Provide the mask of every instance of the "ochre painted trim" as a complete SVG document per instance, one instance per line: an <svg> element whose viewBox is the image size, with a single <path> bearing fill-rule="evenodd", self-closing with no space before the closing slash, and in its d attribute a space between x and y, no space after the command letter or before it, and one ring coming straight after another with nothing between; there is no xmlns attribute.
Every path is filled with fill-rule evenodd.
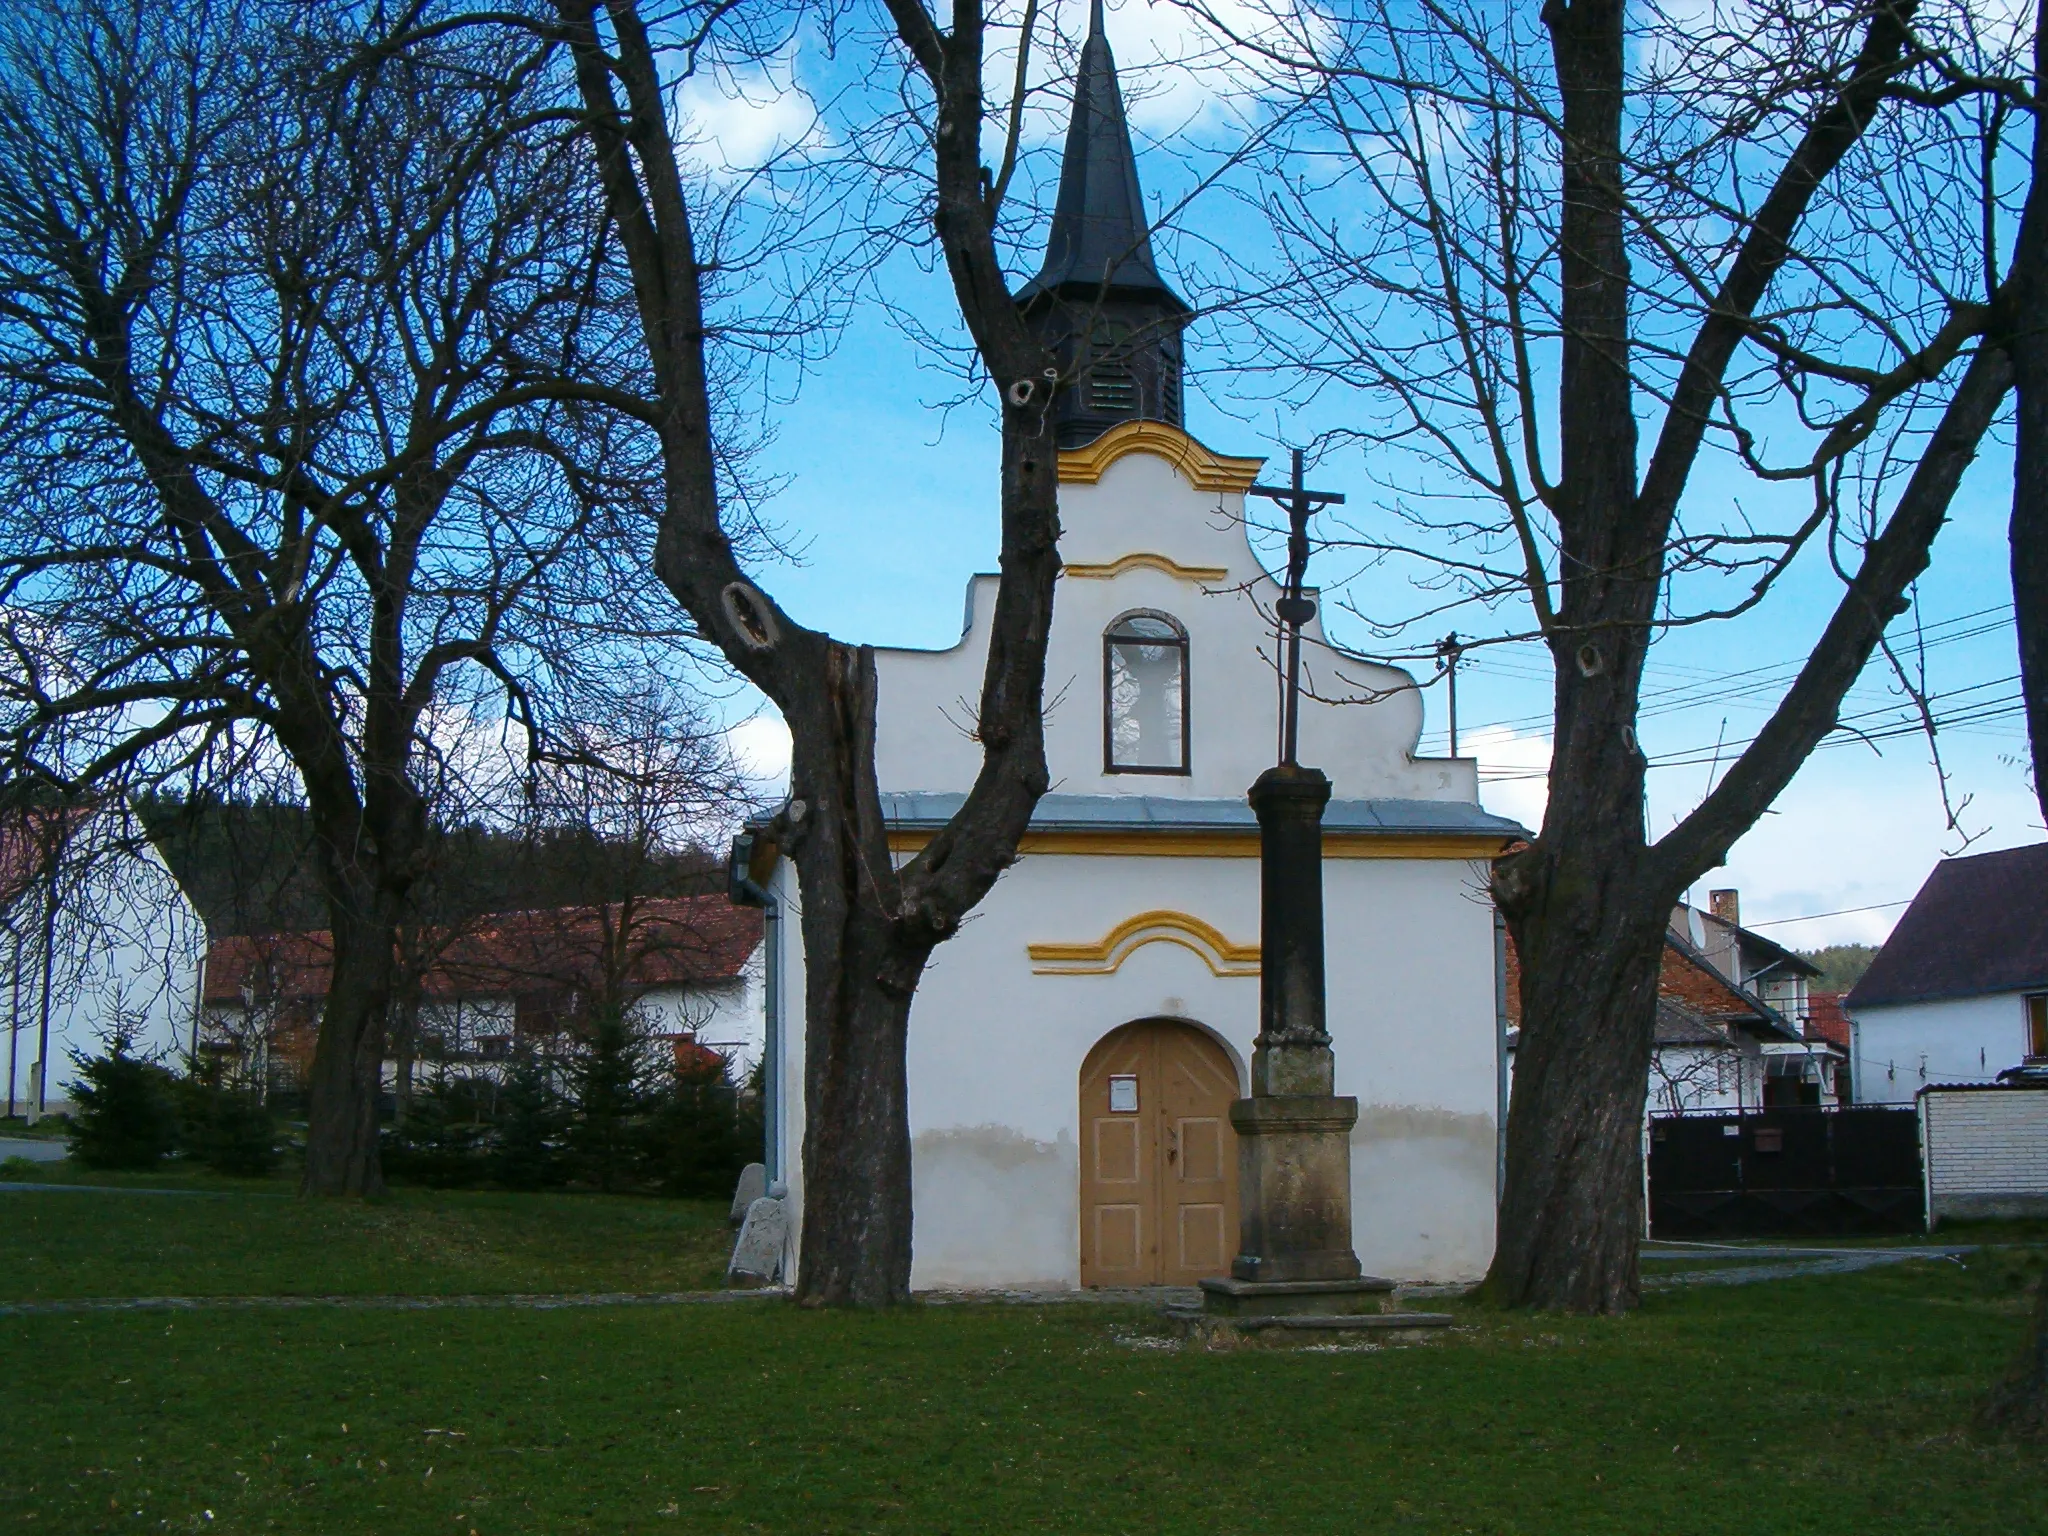
<svg viewBox="0 0 2048 1536"><path fill-rule="evenodd" d="M1225 567L1186 567L1163 555L1147 552L1137 552L1124 555L1107 564L1068 564L1062 569L1065 576L1077 579L1111 579L1133 569L1146 568L1157 570L1175 578L1200 584L1213 585L1227 581L1229 573Z"/></svg>
<svg viewBox="0 0 2048 1536"><path fill-rule="evenodd" d="M1260 967L1260 946L1233 943L1212 926L1195 916L1170 910L1154 910L1127 918L1096 943L1032 944L1026 948L1036 974L1100 975L1114 973L1129 955L1149 943L1174 943L1200 956L1216 976L1258 976Z"/></svg>
<svg viewBox="0 0 2048 1536"><path fill-rule="evenodd" d="M1132 420L1118 423L1086 446L1058 452L1058 481L1063 484L1095 484L1110 465L1131 452L1146 452L1169 461L1197 490L1244 493L1254 482L1265 459L1216 455L1181 429L1161 422Z"/></svg>
<svg viewBox="0 0 2048 1536"><path fill-rule="evenodd" d="M1241 830L1141 832L1122 827L1099 831L1066 830L1026 833L1019 845L1019 854L1146 857L1258 858L1261 844L1256 827ZM1411 836L1383 833L1324 832L1324 859L1491 860L1507 850L1511 840L1489 834ZM903 829L889 834L891 852L914 855L930 841L931 832Z"/></svg>

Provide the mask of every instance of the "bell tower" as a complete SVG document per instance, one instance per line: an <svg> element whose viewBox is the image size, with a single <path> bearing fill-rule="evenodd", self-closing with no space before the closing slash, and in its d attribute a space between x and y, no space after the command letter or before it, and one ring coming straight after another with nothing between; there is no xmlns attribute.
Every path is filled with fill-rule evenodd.
<svg viewBox="0 0 2048 1536"><path fill-rule="evenodd" d="M1042 269L1016 294L1016 302L1039 336L1054 350L1065 385L1055 407L1060 447L1081 447L1118 422L1137 419L1182 424L1182 334L1191 310L1157 273L1114 61L1103 30L1103 0L1092 0L1089 32L1082 49L1052 226Z"/></svg>

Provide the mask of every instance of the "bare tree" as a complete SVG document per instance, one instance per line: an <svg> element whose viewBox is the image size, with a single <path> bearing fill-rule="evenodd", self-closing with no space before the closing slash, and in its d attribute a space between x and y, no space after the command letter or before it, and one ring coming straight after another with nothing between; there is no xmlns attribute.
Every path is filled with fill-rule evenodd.
<svg viewBox="0 0 2048 1536"><path fill-rule="evenodd" d="M816 1303L881 1306L907 1296L912 1246L905 1048L910 1004L925 962L1009 864L1046 780L1041 703L1044 658L1057 568L1057 455L1050 407L1059 377L1053 352L1030 333L1012 301L997 252L996 225L1007 182L983 167L982 130L993 119L982 81L991 28L980 0L955 5L945 28L919 0L890 0L889 13L902 51L891 56L929 158L922 201L982 367L999 392L1002 432L1000 580L976 729L984 765L959 814L903 868L891 857L875 770L876 671L871 651L801 625L760 588L734 543L745 512L722 502L714 377L718 336L706 300L705 195L682 160L672 89L716 32L747 20L720 3L666 8L654 19L632 0L556 0L614 233L631 276L651 382L634 414L658 440L664 476L655 570L707 639L778 707L794 736L791 794L775 833L799 873L807 976L805 1206L799 1296Z"/></svg>
<svg viewBox="0 0 2048 1536"><path fill-rule="evenodd" d="M1495 866L1491 888L1521 955L1522 1019L1492 1291L1500 1302L1607 1313L1637 1302L1641 1138L1662 938L1673 901L1756 822L1838 720L1843 698L1907 602L1956 490L2012 387L2015 334L2038 325L2038 250L2048 206L2034 172L2041 62L2028 41L1969 4L1882 0L1818 7L1778 0L1665 8L1579 0L1502 8L1459 0L1362 1L1335 14L1276 4L1256 34L1203 12L1303 113L1257 194L1286 251L1275 303L1245 311L1283 392L1347 399L1390 487L1385 516L1353 537L1375 555L1416 561L1426 611L1371 615L1394 633L1469 605L1461 647L1536 640L1547 648L1555 682L1553 755L1542 830ZM1675 629L1744 614L1764 602L1802 553L1831 563L1842 589L1796 681L1697 808L1654 841L1645 826L1646 755L1638 735L1643 669L1652 644ZM1749 494L1731 513L1706 467L1749 478Z"/></svg>
<svg viewBox="0 0 2048 1536"><path fill-rule="evenodd" d="M154 0L72 0L11 11L0 29L0 594L0 728L10 776L71 786L208 773L254 740L293 768L308 806L334 943L334 977L314 1053L305 1190L364 1193L380 1187L375 1102L397 927L420 867L427 817L411 768L428 706L465 690L542 725L534 699L587 663L579 635L632 633L636 585L623 577L646 559L639 459L572 381L614 341L590 255L604 244L601 211L580 193L578 153L545 111L538 82L546 50L516 33L455 35L357 68L368 11L286 0L272 6Z"/></svg>

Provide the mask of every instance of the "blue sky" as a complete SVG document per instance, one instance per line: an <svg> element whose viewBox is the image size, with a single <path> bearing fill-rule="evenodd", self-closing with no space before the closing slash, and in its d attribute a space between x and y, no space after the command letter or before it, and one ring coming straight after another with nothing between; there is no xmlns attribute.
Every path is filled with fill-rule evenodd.
<svg viewBox="0 0 2048 1536"><path fill-rule="evenodd" d="M949 646L958 636L966 578L993 566L997 540L997 442L990 412L979 404L941 413L959 386L872 307L857 313L836 349L776 418L778 438L764 466L788 482L767 513L801 554L797 564L762 571L765 582L798 618L846 639L901 646ZM1965 846L1948 828L1925 738L1908 734L1870 745L1840 741L1816 753L1774 810L1700 886L1738 886L1746 920L1792 945L1881 939L1936 860ZM1753 733L1831 608L1839 585L1820 560L1808 560L1761 609L1743 619L1671 634L1654 652L1642 738L1650 757L1682 760L1651 772L1651 827L1665 830L1708 789L1717 738L1736 745ZM1927 678L1944 711L1996 707L2017 695L2004 544L2010 464L1996 447L1971 472L1918 591L1917 620L1934 642L1926 649ZM1540 813L1550 687L1546 655L1532 645L1480 654L1460 674L1461 746L1480 759L1488 806L1532 822ZM2042 830L2028 784L2023 722L2009 714L1942 732L1942 751L1970 852L2040 840ZM1190 400L1189 429L1221 453L1279 453L1278 432L1329 423L1275 420L1271 408L1228 404L1233 380L1210 378L1210 397ZM1111 14L1110 32L1128 83L1175 40L1153 13L1133 4ZM1222 110L1183 90L1138 108L1141 130L1201 140ZM943 323L951 302L942 277L900 261L887 280L891 298ZM1316 481L1351 493L1356 516L1373 516L1372 455L1350 450L1320 465ZM1903 695L1874 667L1848 705L1873 730L1906 719ZM1403 574L1382 567L1337 592L1378 613L1404 600ZM727 134L760 138L794 118L787 93L764 92ZM1154 199L1175 195L1190 167L1140 144L1140 173ZM772 720L741 728L746 750L771 770L779 757ZM1213 196L1187 217L1196 236L1229 229L1235 215ZM1429 692L1423 749L1443 750L1445 702L1440 689ZM1371 633L1331 605L1327 617L1338 642L1372 649ZM1695 502L1738 494L1707 470L1695 480ZM1204 361L1204 329L1189 334L1191 364ZM1350 567L1332 555L1319 574L1328 582ZM1894 638L1910 647L1913 617L1894 627ZM784 81L806 79L801 53Z"/></svg>

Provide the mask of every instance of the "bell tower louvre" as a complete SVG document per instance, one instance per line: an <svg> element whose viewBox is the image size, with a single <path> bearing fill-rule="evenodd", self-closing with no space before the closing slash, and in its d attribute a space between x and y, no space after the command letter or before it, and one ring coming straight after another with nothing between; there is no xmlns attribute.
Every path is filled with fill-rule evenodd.
<svg viewBox="0 0 2048 1536"><path fill-rule="evenodd" d="M1103 30L1103 0L1092 0L1089 31L1082 49L1052 226L1042 269L1015 296L1024 315L1054 351L1065 385L1056 403L1057 442L1063 449L1086 445L1115 423L1141 419L1182 425L1182 334L1191 310L1157 273L1114 60Z"/></svg>

